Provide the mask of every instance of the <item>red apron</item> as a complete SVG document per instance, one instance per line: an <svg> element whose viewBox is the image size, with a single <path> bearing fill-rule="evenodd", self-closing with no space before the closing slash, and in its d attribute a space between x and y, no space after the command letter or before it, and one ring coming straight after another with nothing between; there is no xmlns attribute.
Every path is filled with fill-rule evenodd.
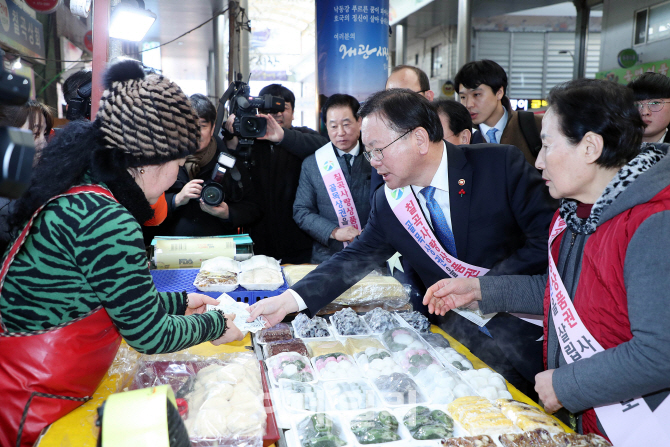
<svg viewBox="0 0 670 447"><path fill-rule="evenodd" d="M84 316L64 324L40 331L15 333L8 333L0 314L0 446L32 446L43 428L89 400L113 361L121 341L121 336L104 309L100 306ZM45 204L36 211L10 250L0 272L0 293L10 265L24 242L34 220ZM59 197L84 193L104 195L113 199L112 193L102 187L94 185L72 187L65 193L50 199L47 203Z"/></svg>

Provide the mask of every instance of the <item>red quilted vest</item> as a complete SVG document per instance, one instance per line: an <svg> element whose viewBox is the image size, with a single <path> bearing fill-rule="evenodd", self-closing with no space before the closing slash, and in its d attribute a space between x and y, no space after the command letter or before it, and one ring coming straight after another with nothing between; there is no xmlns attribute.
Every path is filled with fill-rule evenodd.
<svg viewBox="0 0 670 447"><path fill-rule="evenodd" d="M582 255L582 267L573 302L576 310L588 330L604 349L610 349L631 339L632 335L628 315L626 290L624 280L624 264L628 245L636 230L650 215L670 209L670 185L662 190L646 203L636 205L599 226L585 243ZM592 408L583 413L583 433L596 433L602 435L597 428L596 415ZM548 318L550 305L549 290L547 285L544 298L544 363L547 368L547 354ZM562 234L552 243L551 252L554 260L557 264ZM552 228L558 216L557 210L550 226Z"/></svg>

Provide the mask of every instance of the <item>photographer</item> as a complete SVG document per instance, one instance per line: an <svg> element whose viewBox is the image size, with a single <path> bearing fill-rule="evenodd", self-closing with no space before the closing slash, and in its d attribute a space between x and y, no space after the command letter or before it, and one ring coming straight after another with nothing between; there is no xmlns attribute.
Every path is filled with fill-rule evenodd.
<svg viewBox="0 0 670 447"><path fill-rule="evenodd" d="M293 219L293 205L298 187L302 161L321 147L329 142L328 138L309 128L292 126L295 103L295 96L290 90L279 84L271 84L261 90L258 96L269 95L285 98L285 111L272 114L258 114L267 120L267 131L265 136L257 138L251 148L248 163L251 180L257 189L263 216L249 231L254 243L254 252L280 259L286 263L309 263L311 258L312 238L300 229ZM234 115L230 115L225 126L229 136L233 131ZM226 140L228 148L237 150L238 144L237 137Z"/></svg>
<svg viewBox="0 0 670 447"><path fill-rule="evenodd" d="M64 82L62 88L63 95L66 102L66 117L69 121L80 119L86 119L90 120L91 107L92 70L83 69L69 76Z"/></svg>
<svg viewBox="0 0 670 447"><path fill-rule="evenodd" d="M249 180L249 175L242 163L235 163L234 169L226 169L221 185L223 193L223 201L217 206L208 205L201 196L204 186L209 184L221 153L226 151L223 143L213 137L216 109L210 100L205 95L195 94L190 97L191 103L198 116L201 133L200 147L196 153L187 157L184 165L179 170L177 181L166 191L166 199L168 206L168 216L165 222L157 227L157 232L162 235L181 236L208 236L237 234L237 228L252 224L261 217L261 209L254 197L253 186Z"/></svg>

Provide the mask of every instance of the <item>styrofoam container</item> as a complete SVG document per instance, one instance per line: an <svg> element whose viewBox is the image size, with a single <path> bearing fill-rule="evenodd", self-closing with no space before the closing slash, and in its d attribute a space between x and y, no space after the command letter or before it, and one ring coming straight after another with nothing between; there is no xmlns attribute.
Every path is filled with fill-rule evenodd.
<svg viewBox="0 0 670 447"><path fill-rule="evenodd" d="M272 269L277 271L281 271L281 267L279 262L274 258L263 255L253 255L250 259L240 262L240 271L245 272L251 270L263 268L267 268Z"/></svg>
<svg viewBox="0 0 670 447"><path fill-rule="evenodd" d="M267 290L271 291L280 288L284 283L284 278L281 272L274 269L266 268L261 268L257 269L249 270L241 272L238 276L239 285L249 290ZM259 279L265 279L266 276L269 281L259 281Z"/></svg>

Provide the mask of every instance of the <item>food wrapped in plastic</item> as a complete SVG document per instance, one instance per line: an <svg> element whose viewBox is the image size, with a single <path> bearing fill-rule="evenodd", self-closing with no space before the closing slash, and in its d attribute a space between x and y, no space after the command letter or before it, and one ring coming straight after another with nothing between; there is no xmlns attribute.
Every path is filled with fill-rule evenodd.
<svg viewBox="0 0 670 447"><path fill-rule="evenodd" d="M550 433L543 429L538 429L522 433L513 433L503 434L499 436L499 440L503 447L558 447L558 445L554 442Z"/></svg>
<svg viewBox="0 0 670 447"><path fill-rule="evenodd" d="M298 353L307 357L309 356L307 349L303 341L299 339L290 339L288 340L282 340L274 342L268 343L265 348L267 353L267 357L271 357L280 353L285 352L294 352Z"/></svg>
<svg viewBox="0 0 670 447"><path fill-rule="evenodd" d="M383 276L378 272L372 272L351 287L337 298L334 303L346 306L374 304L376 303L380 304L385 303L392 307L401 307L409 302L409 296L403 285L394 278L390 276ZM284 272L289 288L317 267L317 265L292 265L284 267Z"/></svg>
<svg viewBox="0 0 670 447"><path fill-rule="evenodd" d="M590 433L586 435L582 435L574 433L559 433L554 436L554 440L559 447L612 447L612 444L602 437L594 433Z"/></svg>
<svg viewBox="0 0 670 447"><path fill-rule="evenodd" d="M424 343L414 331L403 327L398 326L388 330L382 335L382 341L391 352L398 352L407 349L424 349L427 347Z"/></svg>
<svg viewBox="0 0 670 447"><path fill-rule="evenodd" d="M473 389L462 380L458 374L445 370L437 372L431 371L430 368L422 371L413 378L431 399L434 404L446 404L450 403L456 398L468 396L476 396L477 394Z"/></svg>
<svg viewBox="0 0 670 447"><path fill-rule="evenodd" d="M420 333L424 333L429 332L431 324L428 319L424 315L419 312L415 311L409 312L397 312L396 314L404 320L417 331Z"/></svg>
<svg viewBox="0 0 670 447"><path fill-rule="evenodd" d="M510 399L497 399L494 404L503 412L503 414L515 423L520 428L525 432L540 430L552 433L559 433L564 431L558 422L540 409L531 405Z"/></svg>
<svg viewBox="0 0 670 447"><path fill-rule="evenodd" d="M237 273L225 271L226 272L215 272L204 269L201 269L198 273L193 284L198 290L208 292L230 292L236 289L238 285Z"/></svg>
<svg viewBox="0 0 670 447"><path fill-rule="evenodd" d="M339 353L349 354L345 347L340 341L334 340L320 340L318 341L308 341L306 344L311 357L318 357L326 354Z"/></svg>
<svg viewBox="0 0 670 447"><path fill-rule="evenodd" d="M492 437L487 435L481 435L477 436L464 437L444 439L441 442L442 446L449 447L497 447Z"/></svg>
<svg viewBox="0 0 670 447"><path fill-rule="evenodd" d="M381 375L385 374L387 375L393 372L403 372L403 370L393 359L390 353L385 348L369 347L364 351L356 353L354 356L358 365L369 378L375 379Z"/></svg>
<svg viewBox="0 0 670 447"><path fill-rule="evenodd" d="M396 327L398 324L392 313L379 307L377 307L371 311L366 313L363 317L373 333L381 333L389 329Z"/></svg>
<svg viewBox="0 0 670 447"><path fill-rule="evenodd" d="M403 418L403 423L414 439L420 440L439 439L453 437L454 425L453 419L444 412L438 409L431 409L425 406L417 406L409 410Z"/></svg>
<svg viewBox="0 0 670 447"><path fill-rule="evenodd" d="M390 405L397 405L418 404L423 403L427 400L422 393L414 380L404 373L391 373L393 374L380 376L373 382L379 391L382 398Z"/></svg>
<svg viewBox="0 0 670 447"><path fill-rule="evenodd" d="M376 393L371 385L366 380L350 380L346 381L332 381L324 382L323 386L327 394L332 409L340 411L355 410L363 410L380 406L381 403Z"/></svg>
<svg viewBox="0 0 670 447"><path fill-rule="evenodd" d="M218 273L227 272L239 273L241 271L240 262L234 260L228 257L223 256L219 256L214 258L206 260L201 263L201 270Z"/></svg>
<svg viewBox="0 0 670 447"><path fill-rule="evenodd" d="M343 434L340 422L338 418L331 414L321 413L317 413L303 419L297 423L296 428L298 439L302 447L339 447L347 444L346 438Z"/></svg>
<svg viewBox="0 0 670 447"><path fill-rule="evenodd" d="M290 380L280 379L279 384L280 391L284 405L288 408L295 411L323 412L326 408L326 398L325 393L321 385L317 383L312 384L308 383L295 382Z"/></svg>
<svg viewBox="0 0 670 447"><path fill-rule="evenodd" d="M284 284L284 279L281 272L271 268L258 268L256 269L244 271L238 275L239 284L243 287L249 290L276 290Z"/></svg>
<svg viewBox="0 0 670 447"><path fill-rule="evenodd" d="M439 362L424 348L417 349L407 348L406 349L395 354L395 358L397 362L401 367L403 371L415 376L421 371L428 369L434 373L436 373L443 370L443 369Z"/></svg>
<svg viewBox="0 0 670 447"><path fill-rule="evenodd" d="M141 388L155 386L159 384L170 384L175 392L176 397L186 399L188 406L188 413L183 417L193 445L231 444L258 447L262 446L267 416L263 403L263 391L258 361L252 353L237 353L213 358L207 358L183 354L167 354L160 356L143 356L133 383L133 388Z"/></svg>
<svg viewBox="0 0 670 447"><path fill-rule="evenodd" d="M458 370L462 371L473 370L473 365L467 358L456 351L455 349L448 347L447 348L435 347L435 351L438 355L441 360L447 365L449 365Z"/></svg>
<svg viewBox="0 0 670 447"><path fill-rule="evenodd" d="M330 337L331 335L326 320L320 317L316 316L311 319L301 312L295 318L292 323L297 336L303 338L317 338Z"/></svg>
<svg viewBox="0 0 670 447"><path fill-rule="evenodd" d="M505 417L500 410L491 404L486 398L470 396L458 398L446 406L451 417L457 421L472 435L480 435L484 434L493 435L497 435L505 433L514 432L515 428L511 420Z"/></svg>
<svg viewBox="0 0 670 447"><path fill-rule="evenodd" d="M384 349L384 347L378 339L369 337L370 338L347 338L344 344L347 350L347 352L355 356L358 353L366 351L366 349L371 348Z"/></svg>
<svg viewBox="0 0 670 447"><path fill-rule="evenodd" d="M279 261L274 258L263 255L255 255L250 258L244 261L240 262L240 271L244 272L257 269L271 269L275 271L280 272L281 268Z"/></svg>
<svg viewBox="0 0 670 447"><path fill-rule="evenodd" d="M480 368L482 369L465 371L461 372L461 376L466 383L467 383L481 396L491 400L502 399L513 399L507 388L506 382L503 376L495 372L488 368Z"/></svg>
<svg viewBox="0 0 670 447"><path fill-rule="evenodd" d="M321 380L341 379L360 376L360 372L352 358L342 352L335 353L331 353L312 358L312 360L314 367L317 371Z"/></svg>
<svg viewBox="0 0 670 447"><path fill-rule="evenodd" d="M310 382L315 380L313 371L310 364L309 359L302 355L292 352L285 352L269 358L265 361L267 365L270 376L274 384L277 384L277 381L282 378L301 382Z"/></svg>
<svg viewBox="0 0 670 447"><path fill-rule="evenodd" d="M258 333L257 337L257 341L261 343L267 343L282 340L288 340L293 338L289 325L285 323L278 323L277 325L267 328L265 328Z"/></svg>
<svg viewBox="0 0 670 447"><path fill-rule="evenodd" d="M345 336L351 336L366 335L370 334L370 331L363 319L356 314L351 308L345 308L336 312L331 316L331 321L338 335Z"/></svg>
<svg viewBox="0 0 670 447"><path fill-rule="evenodd" d="M450 344L448 340L444 336L439 333L431 332L421 334L422 338L431 346L435 348L450 348Z"/></svg>
<svg viewBox="0 0 670 447"><path fill-rule="evenodd" d="M397 419L388 411L368 411L358 415L351 420L350 425L351 430L360 444L374 444L391 442L400 440L401 438L398 432L399 425Z"/></svg>

